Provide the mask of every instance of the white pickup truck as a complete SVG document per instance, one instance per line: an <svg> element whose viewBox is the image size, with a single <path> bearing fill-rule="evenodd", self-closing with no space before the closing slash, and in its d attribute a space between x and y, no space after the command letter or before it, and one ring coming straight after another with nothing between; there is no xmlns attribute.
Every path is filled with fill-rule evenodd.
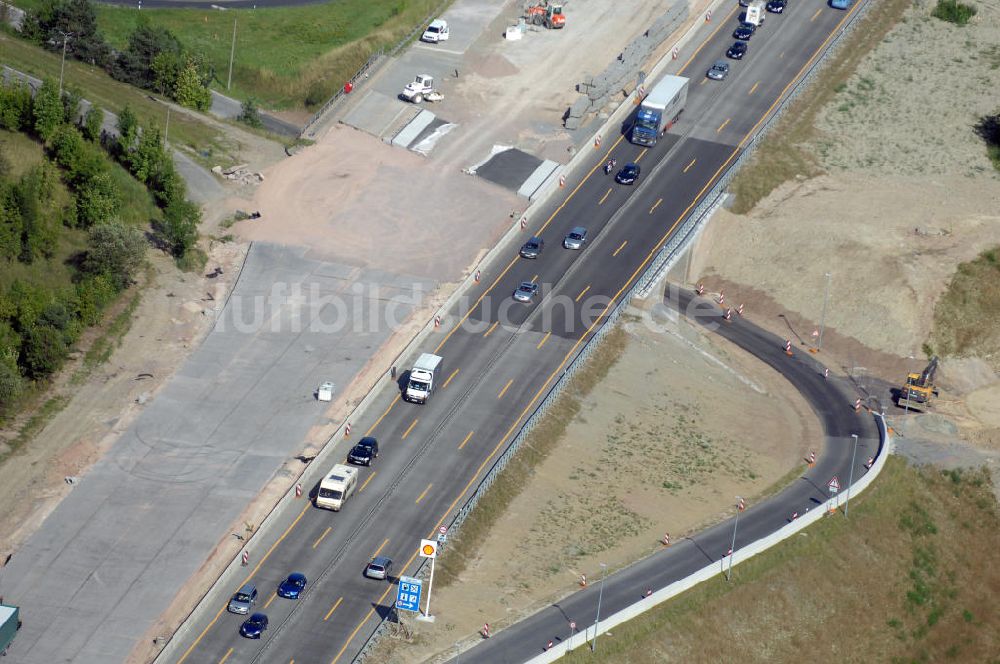
<svg viewBox="0 0 1000 664"><path fill-rule="evenodd" d="M426 74L416 75L414 81L408 83L400 95L402 99L418 104L425 100L432 102L443 100L444 96L434 88L434 80L432 76Z"/></svg>

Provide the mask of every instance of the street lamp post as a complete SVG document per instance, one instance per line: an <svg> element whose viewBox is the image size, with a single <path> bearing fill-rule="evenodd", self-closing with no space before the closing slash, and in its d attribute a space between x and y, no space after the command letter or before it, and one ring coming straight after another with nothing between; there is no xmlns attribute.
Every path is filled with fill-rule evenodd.
<svg viewBox="0 0 1000 664"><path fill-rule="evenodd" d="M237 27L237 17L234 15L234 23L229 64L227 83L227 91L230 90L231 84L233 66L235 50Z"/></svg>
<svg viewBox="0 0 1000 664"><path fill-rule="evenodd" d="M851 461L851 465L849 471L849 476L845 506L845 518L848 518L850 494L851 494L851 486L853 482L853 473L858 442L858 434L852 434L853 442L853 448Z"/></svg>
<svg viewBox="0 0 1000 664"><path fill-rule="evenodd" d="M603 593L603 588L607 565L604 563L599 563L602 570L601 584L600 584L596 618L594 623L595 627L595 633L592 645L592 651L596 651L599 626L601 605Z"/></svg>
<svg viewBox="0 0 1000 664"><path fill-rule="evenodd" d="M819 333L817 345L817 351L821 351L822 347L823 336L825 325L825 320L827 309L831 280L831 273L825 273L826 281Z"/></svg>
<svg viewBox="0 0 1000 664"><path fill-rule="evenodd" d="M735 550L735 545L739 514L745 509L745 502L741 497L737 496L737 510L735 520L731 546L729 552L729 565L726 577L728 582L731 578L731 575Z"/></svg>
<svg viewBox="0 0 1000 664"><path fill-rule="evenodd" d="M61 64L59 82L59 96L61 101L62 96L64 75L65 58L66 54L68 39L74 35L75 33L58 31L63 38L63 43Z"/></svg>

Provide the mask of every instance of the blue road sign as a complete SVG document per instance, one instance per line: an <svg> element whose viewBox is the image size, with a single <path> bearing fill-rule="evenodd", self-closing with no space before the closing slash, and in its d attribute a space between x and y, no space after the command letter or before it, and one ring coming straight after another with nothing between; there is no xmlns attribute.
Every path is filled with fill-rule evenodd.
<svg viewBox="0 0 1000 664"><path fill-rule="evenodd" d="M422 580L413 577L401 576L398 584L396 604L396 609L417 612L419 608L422 591Z"/></svg>

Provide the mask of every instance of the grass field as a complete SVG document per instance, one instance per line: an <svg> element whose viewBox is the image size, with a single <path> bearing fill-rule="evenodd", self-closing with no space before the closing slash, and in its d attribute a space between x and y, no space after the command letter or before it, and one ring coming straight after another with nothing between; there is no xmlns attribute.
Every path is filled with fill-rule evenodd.
<svg viewBox="0 0 1000 664"><path fill-rule="evenodd" d="M228 94L241 98L253 97L272 109L303 107L308 96L313 103L321 103L354 74L372 53L381 47L392 46L443 4L441 0L338 0L298 7L226 11L187 9L145 9L141 11L142 20L170 29L187 48L206 56L216 71L216 88L225 92L233 30L236 21L236 42L232 89ZM99 27L106 38L117 48L123 47L141 15L135 8L97 5ZM37 4L37 0L31 0L24 5Z"/></svg>
<svg viewBox="0 0 1000 664"><path fill-rule="evenodd" d="M846 662L1000 662L1000 613L996 609L1000 594L1000 514L987 471L940 471L930 468L916 469L893 457L872 489L851 502L850 521L841 515L824 519L801 534L735 568L732 584L719 576L599 638L596 654L583 646L564 661L632 663L671 662L799 662L809 660Z"/></svg>
<svg viewBox="0 0 1000 664"><path fill-rule="evenodd" d="M885 0L871 6L867 14L846 39L837 52L836 57L828 60L819 75L791 105L757 150L753 158L733 180L730 189L736 196L732 211L737 214L745 214L780 185L799 176L811 177L820 174L820 168L808 145L817 135L814 126L817 115L846 83L861 61L877 46L912 4L911 0Z"/></svg>
<svg viewBox="0 0 1000 664"><path fill-rule="evenodd" d="M947 289L935 306L933 328L929 351L945 355L960 356L974 355L986 359L996 368L1000 368L1000 277L1000 246L983 253L972 261L960 264Z"/></svg>

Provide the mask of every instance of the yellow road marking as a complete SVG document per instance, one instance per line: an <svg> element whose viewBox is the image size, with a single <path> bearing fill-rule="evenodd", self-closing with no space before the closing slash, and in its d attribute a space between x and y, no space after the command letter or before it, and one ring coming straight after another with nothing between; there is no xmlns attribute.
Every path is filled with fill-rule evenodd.
<svg viewBox="0 0 1000 664"><path fill-rule="evenodd" d="M652 214L655 210L662 202L663 198L659 198L656 202L650 209L649 214Z"/></svg>
<svg viewBox="0 0 1000 664"><path fill-rule="evenodd" d="M495 321L484 334L484 338L489 336L495 329L498 325L498 321Z"/></svg>
<svg viewBox="0 0 1000 664"><path fill-rule="evenodd" d="M824 10L821 8L819 9L817 9L817 10L812 17L811 16L810 22L814 21L822 12Z"/></svg>
<svg viewBox="0 0 1000 664"><path fill-rule="evenodd" d="M644 155L648 152L649 148L643 148L639 155L635 158L635 163L638 163Z"/></svg>
<svg viewBox="0 0 1000 664"><path fill-rule="evenodd" d="M470 431L459 446L457 450L461 450L471 438L474 432L475 431Z"/></svg>
<svg viewBox="0 0 1000 664"><path fill-rule="evenodd" d="M536 347L536 349L541 349L542 347L547 341L551 335L551 331L548 331L541 340Z"/></svg>
<svg viewBox="0 0 1000 664"><path fill-rule="evenodd" d="M419 418L415 418L414 420L404 433L401 438L403 441L406 438L415 426L419 420Z"/></svg>
<svg viewBox="0 0 1000 664"><path fill-rule="evenodd" d="M372 425L367 431L365 435L367 436L371 434L374 430L388 414L392 410L401 397L398 394L378 419Z"/></svg>
<svg viewBox="0 0 1000 664"><path fill-rule="evenodd" d="M323 620L327 621L334 611L338 608L342 601L344 597L340 597L332 606L325 616Z"/></svg>
<svg viewBox="0 0 1000 664"><path fill-rule="evenodd" d="M617 248L613 254L613 257L616 257L621 251L628 243L628 241L624 240L618 248Z"/></svg>
<svg viewBox="0 0 1000 664"><path fill-rule="evenodd" d="M752 95L755 92L759 85L759 81L752 86L752 87L748 93L748 94Z"/></svg>
<svg viewBox="0 0 1000 664"><path fill-rule="evenodd" d="M729 123L731 119L727 118L717 129L717 133L720 133Z"/></svg>
<svg viewBox="0 0 1000 664"><path fill-rule="evenodd" d="M603 204L612 192L612 188L609 188L602 198L600 199L599 204L599 205Z"/></svg>
<svg viewBox="0 0 1000 664"><path fill-rule="evenodd" d="M317 538L311 548L315 549L320 542L325 538L327 534L331 531L332 527L327 527L323 533Z"/></svg>
<svg viewBox="0 0 1000 664"><path fill-rule="evenodd" d="M531 283L537 283L537 280L539 275L537 274L536 274L530 279Z"/></svg>
<svg viewBox="0 0 1000 664"><path fill-rule="evenodd" d="M459 371L459 369L455 369L449 376L446 380L442 386L442 389L447 387L448 385L455 376Z"/></svg>
<svg viewBox="0 0 1000 664"><path fill-rule="evenodd" d="M377 557L390 540L387 537L383 542L378 548L372 555L372 558Z"/></svg>
<svg viewBox="0 0 1000 664"><path fill-rule="evenodd" d="M700 85L704 85L707 83L708 79L707 77L705 78L703 78L699 84Z"/></svg>
<svg viewBox="0 0 1000 664"><path fill-rule="evenodd" d="M272 594L262 609L266 610L277 596L275 591Z"/></svg>
<svg viewBox="0 0 1000 664"><path fill-rule="evenodd" d="M575 302L579 302L588 291L590 290L591 286L589 285L581 291L579 295L575 298Z"/></svg>
<svg viewBox="0 0 1000 664"><path fill-rule="evenodd" d="M741 8L737 5L729 13L718 25L714 31L704 40L692 54L690 58L686 61L677 74L681 76L684 72L691 64L700 52L724 26L726 26L728 22Z"/></svg>
<svg viewBox="0 0 1000 664"><path fill-rule="evenodd" d="M359 490L359 493L365 489L365 488L374 477L377 473L377 471L373 471L366 479Z"/></svg>
<svg viewBox="0 0 1000 664"><path fill-rule="evenodd" d="M502 398L505 394L511 385L514 379L510 379L506 384L502 390L498 393L497 398L498 399Z"/></svg>
<svg viewBox="0 0 1000 664"><path fill-rule="evenodd" d="M426 495L430 489L433 485L432 483L425 488L423 492L419 495L415 501L415 504L419 504L421 501Z"/></svg>
<svg viewBox="0 0 1000 664"><path fill-rule="evenodd" d="M696 163L696 158L693 158L690 163L686 166L684 168L682 172L685 173Z"/></svg>
<svg viewBox="0 0 1000 664"><path fill-rule="evenodd" d="M226 654L220 659L219 664L224 664L229 657L233 652L234 648L230 647Z"/></svg>
<svg viewBox="0 0 1000 664"><path fill-rule="evenodd" d="M700 197L707 191L743 148L745 144L773 110L784 95L816 58L842 26L861 5L857 3L845 14L836 28L816 50L813 55L778 95L775 100L734 149L732 153L694 197L692 201L662 237L611 300L602 312L566 354L563 360L549 376L483 461L428 534L427 538L433 537L436 531L470 488L544 392L555 377L562 371L565 364L601 320L617 299L645 268L673 232L681 219L688 214ZM353 639L375 612L374 606L356 626L331 662L336 664ZM585 177L565 201L554 211L544 226L549 224L584 183ZM683 73L703 47L709 42L711 35L694 53L679 73ZM393 587L389 585L375 604L381 604ZM401 569L407 569L418 554L415 550ZM721 23L712 34L712 37L725 25ZM620 136L611 150L625 138ZM587 177L599 167L599 163L592 168ZM737 11L738 5L730 13L727 19ZM517 259L508 264L507 272ZM436 349L442 348L446 337ZM461 325L452 328L451 333ZM499 276L492 287L499 281ZM471 310L465 316L471 315Z"/></svg>
<svg viewBox="0 0 1000 664"><path fill-rule="evenodd" d="M241 585L252 579L276 548L287 536L298 523L309 507L309 503L306 504L295 519L284 532L272 545L250 573L241 583ZM205 635L214 625L225 610L227 606L223 605L218 611L212 620L199 635L178 661L178 664L182 664L185 660L197 646Z"/></svg>

